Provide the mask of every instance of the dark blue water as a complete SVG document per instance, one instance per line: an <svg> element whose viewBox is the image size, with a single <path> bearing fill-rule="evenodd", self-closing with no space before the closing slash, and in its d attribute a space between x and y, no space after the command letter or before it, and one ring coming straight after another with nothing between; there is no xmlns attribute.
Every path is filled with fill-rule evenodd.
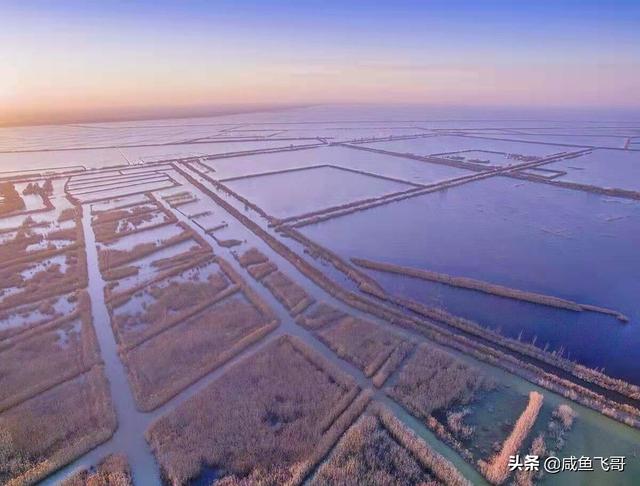
<svg viewBox="0 0 640 486"><path fill-rule="evenodd" d="M599 195L499 177L472 183L449 190L409 199L302 228L304 234L346 258L358 257L475 278L520 289L548 294L618 310L630 318L630 323L624 325L615 319L592 313L578 314L395 276L381 279L388 289L430 304L440 302L452 312L477 321L492 328L500 327L507 336L516 337L524 329L523 336L530 339L535 335L541 347L549 341L551 350L563 345L571 356L590 366L605 367L606 373L640 383L640 368L636 365L640 354L640 255L640 202L604 197Z"/></svg>

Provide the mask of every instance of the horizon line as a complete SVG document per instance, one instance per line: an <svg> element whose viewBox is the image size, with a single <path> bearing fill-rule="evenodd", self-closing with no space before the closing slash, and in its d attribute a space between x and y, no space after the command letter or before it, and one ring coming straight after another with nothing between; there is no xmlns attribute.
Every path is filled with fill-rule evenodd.
<svg viewBox="0 0 640 486"><path fill-rule="evenodd" d="M311 102L309 103L256 103L219 105L215 107L208 105L183 107L166 105L157 107L136 107L122 108L111 111L102 109L96 110L96 113L74 113L67 115L55 113L41 116L26 117L21 121L0 121L0 128L13 128L54 125L60 126L77 124L112 123L131 121L136 122L150 120L173 120L197 118L209 118L244 114L279 111L322 106L385 107L409 107L439 109L466 109L474 111L485 109L510 111L515 110L529 110L537 112L548 110L571 112L610 111L629 113L637 113L640 121L640 106L616 105L554 105L500 104L488 105L437 103L381 102ZM483 121L475 118L460 118L409 120L401 121ZM500 119L504 121L542 121L546 119L525 117L518 119ZM341 123L356 122L363 122L364 120L340 120ZM385 120L365 120L370 121L384 121Z"/></svg>

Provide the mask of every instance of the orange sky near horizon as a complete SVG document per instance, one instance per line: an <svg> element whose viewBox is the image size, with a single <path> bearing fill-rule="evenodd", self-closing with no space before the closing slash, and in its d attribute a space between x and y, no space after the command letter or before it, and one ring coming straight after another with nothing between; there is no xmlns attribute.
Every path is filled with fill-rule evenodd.
<svg viewBox="0 0 640 486"><path fill-rule="evenodd" d="M638 40L621 14L604 11L558 19L537 18L550 12L517 12L495 6L492 11L448 8L421 9L417 4L400 2L407 10L380 6L348 19L346 7L296 9L285 2L273 2L271 12L259 4L222 2L213 9L209 4L164 2L120 6L112 11L71 1L62 6L26 9L21 3L7 8L6 29L0 31L0 125L24 124L142 114L162 108L186 111L192 107L337 103L403 103L483 106L640 107L640 62Z"/></svg>

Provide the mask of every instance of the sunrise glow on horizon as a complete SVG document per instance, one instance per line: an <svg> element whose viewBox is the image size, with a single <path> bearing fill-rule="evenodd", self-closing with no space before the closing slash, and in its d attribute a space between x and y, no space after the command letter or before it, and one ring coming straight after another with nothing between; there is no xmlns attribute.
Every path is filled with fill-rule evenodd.
<svg viewBox="0 0 640 486"><path fill-rule="evenodd" d="M154 2L11 1L3 2L0 35L0 125L72 120L100 114L204 106L310 104L315 103L415 103L444 105L495 106L640 107L640 3L631 1L597 2L483 2L465 1L443 2L229 2Z"/></svg>

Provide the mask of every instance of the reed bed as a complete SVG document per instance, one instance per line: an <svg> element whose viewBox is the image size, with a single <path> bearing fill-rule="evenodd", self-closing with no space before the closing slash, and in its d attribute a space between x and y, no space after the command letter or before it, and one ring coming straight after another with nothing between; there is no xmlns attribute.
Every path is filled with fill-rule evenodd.
<svg viewBox="0 0 640 486"><path fill-rule="evenodd" d="M308 329L314 330L318 330L347 316L345 313L324 302L319 302L306 312L300 315L296 319L297 323Z"/></svg>
<svg viewBox="0 0 640 486"><path fill-rule="evenodd" d="M529 433L535 422L542 406L543 402L543 395L535 391L529 392L529 401L525 409L516 422L511 433L504 442L500 451L491 458L489 462L479 461L478 466L486 478L493 484L499 485L504 483L509 476L509 458L517 453Z"/></svg>
<svg viewBox="0 0 640 486"><path fill-rule="evenodd" d="M16 232L14 237L0 245L0 264L7 265L11 264L11 262L29 257L27 248L31 245L40 243L44 238L40 235L34 234L31 232L29 227L20 227Z"/></svg>
<svg viewBox="0 0 640 486"><path fill-rule="evenodd" d="M52 232L47 233L46 238L48 241L59 240L64 240L66 241L77 242L78 232L76 228L68 228L66 229L59 229L51 231Z"/></svg>
<svg viewBox="0 0 640 486"><path fill-rule="evenodd" d="M373 484L383 486L394 486L400 484L437 484L433 477L415 460L409 452L398 444L381 425L378 418L369 414L358 420L346 433L341 439L327 461L322 464L317 473L310 482L310 486L321 486L329 484L336 486L346 486L354 484Z"/></svg>
<svg viewBox="0 0 640 486"><path fill-rule="evenodd" d="M513 483L516 486L533 486L536 480L542 479L543 471L528 471L524 469L520 469L514 474ZM528 455L535 456L541 459L546 456L546 447L543 434L539 434L533 441L528 453Z"/></svg>
<svg viewBox="0 0 640 486"><path fill-rule="evenodd" d="M24 201L16 189L13 183L9 182L0 182L0 216L4 216L25 209Z"/></svg>
<svg viewBox="0 0 640 486"><path fill-rule="evenodd" d="M369 321L351 316L346 316L330 326L317 330L316 335L340 357L350 362L362 370L369 377L373 375L403 341L400 337L379 325Z"/></svg>
<svg viewBox="0 0 640 486"><path fill-rule="evenodd" d="M262 281L263 278L274 272L278 269L277 265L269 261L268 257L254 247L252 247L240 255L234 252L233 255L243 268L245 268L255 280Z"/></svg>
<svg viewBox="0 0 640 486"><path fill-rule="evenodd" d="M70 462L111 437L116 429L116 418L109 393L108 384L100 367L94 367L91 371L72 380L66 382L0 414L0 483L8 486L31 485L42 479L57 469Z"/></svg>
<svg viewBox="0 0 640 486"><path fill-rule="evenodd" d="M122 219L116 219L103 223L93 225L96 241L102 243L106 243L114 241L125 236L135 234L164 226L173 223L177 221L174 215L163 208L149 211L144 211L139 214L135 214ZM160 216L160 221L151 224L156 216Z"/></svg>
<svg viewBox="0 0 640 486"><path fill-rule="evenodd" d="M213 235L211 235L219 246L223 248L231 248L242 245L243 241L238 239L223 239L219 238L212 234Z"/></svg>
<svg viewBox="0 0 640 486"><path fill-rule="evenodd" d="M233 297L216 304L191 318L165 330L126 353L124 357L136 401L141 410L148 411L158 407L192 383L227 361L251 344L255 343L276 327L277 323L265 321L262 315L244 299Z"/></svg>
<svg viewBox="0 0 640 486"><path fill-rule="evenodd" d="M437 480L448 486L470 486L470 482L464 478L458 470L446 459L430 447L411 430L402 424L389 410L384 407L380 406L377 411L377 415L385 428L398 443L412 453L425 469L430 470Z"/></svg>
<svg viewBox="0 0 640 486"><path fill-rule="evenodd" d="M321 440L309 456L303 461L292 468L292 473L290 479L286 482L286 486L297 486L303 484L305 480L309 477L317 466L330 452L340 438L348 428L363 412L369 403L373 394L371 390L365 390L360 392L343 413L341 413L329 428L323 431L323 435Z"/></svg>
<svg viewBox="0 0 640 486"><path fill-rule="evenodd" d="M268 262L269 260L267 256L266 256L256 248L252 247L245 251L242 255L238 255L234 252L234 256L243 268L254 265Z"/></svg>
<svg viewBox="0 0 640 486"><path fill-rule="evenodd" d="M564 448L568 435L572 428L577 415L571 406L567 404L561 404L556 407L552 413L552 417L547 425L547 429L545 433L550 450L557 455Z"/></svg>
<svg viewBox="0 0 640 486"><path fill-rule="evenodd" d="M89 309L84 309L78 319L71 319L54 327L47 326L27 336L6 340L0 344L0 412L16 405L54 386L84 373L100 361L100 355Z"/></svg>
<svg viewBox="0 0 640 486"><path fill-rule="evenodd" d="M5 240L0 249L0 262L6 264L24 262L36 257L46 256L56 251L51 245L51 241L56 239L56 236L70 240L74 240L78 243L83 243L83 235L81 223L82 211L81 207L74 207L63 210L57 220L51 215L50 220L36 221L30 216L26 216L19 226L0 230L0 234L9 233L15 233L13 238ZM47 199L48 205L45 209L29 211L22 214L52 211L56 208ZM27 251L27 247L34 244L42 244L48 240L49 244L38 250ZM74 228L63 229L60 225L73 219L75 223ZM35 231L36 228L51 228L49 234L41 234ZM75 237L70 233L75 230Z"/></svg>
<svg viewBox="0 0 640 486"><path fill-rule="evenodd" d="M67 267L63 273L59 264L49 264L26 279L20 274L32 266L27 263L19 263L0 270L0 279L6 285L20 288L19 292L8 296L0 303L0 310L24 305L43 300L50 297L70 292L86 286L87 282L86 263L86 257L84 252L77 249L65 249L60 253L65 259ZM35 264L47 261L49 257L32 261Z"/></svg>
<svg viewBox="0 0 640 486"><path fill-rule="evenodd" d="M222 292L229 288L230 282L222 271L210 274L205 281L177 281L176 277L170 277L166 280L153 283L142 289L132 289L125 294L120 295L109 304L112 324L121 344L128 347L132 346L158 330L166 328L191 316L217 300ZM144 302L142 309L132 313L117 312L118 306L127 302L132 296L142 293L142 299L148 298L148 302ZM234 292L225 292L225 296L229 295ZM238 290L237 285L233 291Z"/></svg>
<svg viewBox="0 0 640 486"><path fill-rule="evenodd" d="M118 280L137 275L139 272L139 268L133 265L128 265L111 269L103 270L102 275L103 279L108 282Z"/></svg>
<svg viewBox="0 0 640 486"><path fill-rule="evenodd" d="M277 270L264 277L262 282L276 298L280 302L284 305L291 314L295 316L306 309L310 305L315 301L311 298L304 289L279 270Z"/></svg>
<svg viewBox="0 0 640 486"><path fill-rule="evenodd" d="M409 409L414 415L425 420L435 412L445 412L453 406L465 405L473 401L479 392L493 388L496 384L477 370L450 354L425 344L420 344L413 355L399 373L397 381L393 386L387 389L387 393Z"/></svg>
<svg viewBox="0 0 640 486"><path fill-rule="evenodd" d="M164 258L158 259L152 261L152 266L161 271L165 271L183 267L185 268L193 264L201 258L212 255L211 248L207 245L203 245L201 242L194 238L195 244L186 251L179 254L169 256Z"/></svg>
<svg viewBox="0 0 640 486"><path fill-rule="evenodd" d="M262 315L265 319L275 322L279 322L278 318L274 312L264 300L260 296L235 270L226 260L218 256L216 257L216 261L226 275L233 283L241 288L243 293L252 304Z"/></svg>
<svg viewBox="0 0 640 486"><path fill-rule="evenodd" d="M40 301L0 311L0 320L15 318L19 316L24 318L23 322L19 326L3 328L0 332L0 347L2 342L11 338L13 342L25 338L46 328L53 327L72 321L81 317L80 303L88 302L88 295L83 291L75 291L65 295L50 297ZM56 311L54 305L59 299L66 300L66 303L70 305L69 313L65 314ZM39 318L29 320L34 314L38 314Z"/></svg>
<svg viewBox="0 0 640 486"><path fill-rule="evenodd" d="M387 380L399 367L411 352L415 346L414 343L402 342L391 354L373 377L372 382L377 388L381 388Z"/></svg>
<svg viewBox="0 0 640 486"><path fill-rule="evenodd" d="M101 271L112 269L122 265L130 263L142 258L162 249L168 248L182 242L194 239L192 230L183 227L184 231L181 234L168 238L160 243L150 242L141 243L128 250L105 249L101 249L98 254L99 265Z"/></svg>
<svg viewBox="0 0 640 486"><path fill-rule="evenodd" d="M629 321L626 317L614 310L579 303L553 296L520 290L466 277L459 277L417 268L400 266L392 264L353 258L352 261L358 266L388 273L392 273L440 283L451 286L485 293L511 299L557 308L579 312L586 311L598 312L614 316L624 322Z"/></svg>
<svg viewBox="0 0 640 486"><path fill-rule="evenodd" d="M61 211L58 217L58 222L60 223L71 220L76 220L78 223L82 215L82 206L75 206L77 207L66 208Z"/></svg>
<svg viewBox="0 0 640 486"><path fill-rule="evenodd" d="M156 211L162 208L156 201L140 201L133 205L129 205L124 207L105 210L95 214L92 219L92 226L97 227L110 223L116 222L121 220L125 220L131 217L144 215L145 214Z"/></svg>
<svg viewBox="0 0 640 486"><path fill-rule="evenodd" d="M330 373L315 364L326 361L317 355L311 363L306 356L315 353L308 349L301 352L299 343L287 337L281 337L262 350L236 365L202 391L154 423L147 433L147 438L161 467L165 480L171 485L182 485L198 477L203 467L213 467L224 484L287 484L313 454L314 448L324 440L320 425L332 408L349 389L342 385L347 379Z"/></svg>
<svg viewBox="0 0 640 486"><path fill-rule="evenodd" d="M96 467L80 471L61 483L61 486L133 486L130 468L126 456L122 454L111 454L102 460Z"/></svg>
<svg viewBox="0 0 640 486"><path fill-rule="evenodd" d="M278 270L278 266L270 261L253 265L252 265L246 269L249 273L255 280L262 281L265 277Z"/></svg>

